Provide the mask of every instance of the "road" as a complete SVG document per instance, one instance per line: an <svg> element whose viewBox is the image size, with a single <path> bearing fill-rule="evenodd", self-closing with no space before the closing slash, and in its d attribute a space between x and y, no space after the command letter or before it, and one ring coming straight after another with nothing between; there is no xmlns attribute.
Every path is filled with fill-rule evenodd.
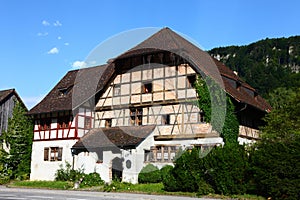
<svg viewBox="0 0 300 200"><path fill-rule="evenodd" d="M0 189L0 200L52 200L50 199L57 200L209 200L204 198L198 198L170 196L140 194L122 193L112 193L98 192L80 191L58 190L33 189L8 188L1 186ZM211 200L213 199L208 199Z"/></svg>

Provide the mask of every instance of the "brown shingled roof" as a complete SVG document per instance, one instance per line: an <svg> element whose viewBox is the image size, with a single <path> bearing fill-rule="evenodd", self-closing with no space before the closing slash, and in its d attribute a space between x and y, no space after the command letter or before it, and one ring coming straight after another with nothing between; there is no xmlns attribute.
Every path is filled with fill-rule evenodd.
<svg viewBox="0 0 300 200"><path fill-rule="evenodd" d="M6 99L12 95L16 95L15 96L25 109L27 110L27 109L24 103L20 97L17 93L15 89L8 89L4 90L1 90L0 93L0 104L2 104Z"/></svg>
<svg viewBox="0 0 300 200"><path fill-rule="evenodd" d="M50 92L43 99L43 100L30 110L27 114L34 114L47 113L55 111L67 111L71 110L79 105L84 102L96 93L99 77L103 74L108 65L99 66L77 70L73 70L68 72Z"/></svg>
<svg viewBox="0 0 300 200"><path fill-rule="evenodd" d="M271 110L271 106L260 96L256 94L258 93L251 86L242 80L230 69L222 63L208 55L207 52L203 51L193 44L173 31L168 28L164 28L159 31L138 45L122 54L114 60L148 53L152 51L164 50L175 53L181 55L191 63L195 71L199 73L199 74L203 72L206 76L213 78L221 87L224 86L226 92L236 100L236 101L248 104L263 111L268 112ZM226 79L228 78L237 82L241 85L239 90L236 88L231 86ZM254 95L251 95L245 91L246 89L251 90Z"/></svg>
<svg viewBox="0 0 300 200"><path fill-rule="evenodd" d="M87 100L98 92L102 90L116 71L115 64L116 61L122 59L139 55L150 53L154 51L169 51L181 56L189 62L197 73L203 73L207 76L211 77L224 88L229 95L237 101L248 104L260 110L265 111L271 110L271 106L261 97L257 93L253 88L242 80L227 67L222 63L213 58L181 36L168 28L164 28L159 31L133 48L127 51L111 61L109 64L101 66L79 70L69 71L63 78L40 103L30 110L29 114L45 113L64 110L71 110ZM238 82L241 86L239 90L230 84L227 79L228 79ZM70 91L61 98L59 89L66 89L70 86ZM248 89L256 95L251 95L245 91ZM75 89L76 95L72 94Z"/></svg>
<svg viewBox="0 0 300 200"><path fill-rule="evenodd" d="M111 147L130 148L138 146L142 141L152 133L155 127L154 124L150 126L136 126L118 127L100 128L96 129L92 129L86 134L77 142L73 145L72 149L87 149L103 147Z"/></svg>
<svg viewBox="0 0 300 200"><path fill-rule="evenodd" d="M12 93L14 92L14 89L6 89L8 90L4 90L0 91L0 103L2 103L2 101Z"/></svg>

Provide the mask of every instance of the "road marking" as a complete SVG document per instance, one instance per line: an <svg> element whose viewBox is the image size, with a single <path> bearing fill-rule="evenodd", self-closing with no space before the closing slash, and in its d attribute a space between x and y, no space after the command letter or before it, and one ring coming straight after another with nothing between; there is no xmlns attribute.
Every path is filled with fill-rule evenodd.
<svg viewBox="0 0 300 200"><path fill-rule="evenodd" d="M53 197L39 196L25 196L31 198L45 199L53 199Z"/></svg>
<svg viewBox="0 0 300 200"><path fill-rule="evenodd" d="M74 198L66 198L66 200L86 200L88 199L84 199Z"/></svg>

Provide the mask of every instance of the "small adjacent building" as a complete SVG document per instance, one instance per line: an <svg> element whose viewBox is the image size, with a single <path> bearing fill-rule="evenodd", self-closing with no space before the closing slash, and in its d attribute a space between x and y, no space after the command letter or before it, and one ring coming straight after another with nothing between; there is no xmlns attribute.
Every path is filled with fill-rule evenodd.
<svg viewBox="0 0 300 200"><path fill-rule="evenodd" d="M7 131L8 127L8 119L12 117L13 111L16 101L20 102L24 107L25 109L26 107L25 105L17 93L15 89L7 89L5 90L1 90L0 93L0 134L1 136L3 132ZM6 148L9 148L5 145L4 141L1 141L1 148L4 148L5 150L9 150Z"/></svg>
<svg viewBox="0 0 300 200"><path fill-rule="evenodd" d="M86 173L95 172L99 173L102 179L108 182L115 178L119 178L127 182L137 183L140 170L148 163L152 163L160 168L167 164L172 164L180 149L197 147L204 150L213 146L223 144L223 140L218 133L212 129L211 125L205 122L205 114L196 102L198 97L194 85L197 77L208 76L221 86L234 103L240 126L239 143L247 143L259 139L258 128L262 123L262 117L270 111L271 107L253 88L242 80L232 71L222 63L216 60L181 36L168 28L163 28L146 40L103 65L84 69L69 71L39 104L30 110L28 114L32 115L35 122L32 152L31 173L30 180L53 180L55 173L61 164L69 162L74 169L82 169Z"/></svg>

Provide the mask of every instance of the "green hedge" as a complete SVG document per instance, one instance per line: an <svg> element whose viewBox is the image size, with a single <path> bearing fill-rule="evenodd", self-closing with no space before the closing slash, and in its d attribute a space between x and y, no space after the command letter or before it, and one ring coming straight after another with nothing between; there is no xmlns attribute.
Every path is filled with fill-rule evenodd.
<svg viewBox="0 0 300 200"><path fill-rule="evenodd" d="M144 167L143 167L138 176L138 182L141 183L157 183L161 182L161 175L160 171L157 167L152 164L149 164Z"/></svg>

